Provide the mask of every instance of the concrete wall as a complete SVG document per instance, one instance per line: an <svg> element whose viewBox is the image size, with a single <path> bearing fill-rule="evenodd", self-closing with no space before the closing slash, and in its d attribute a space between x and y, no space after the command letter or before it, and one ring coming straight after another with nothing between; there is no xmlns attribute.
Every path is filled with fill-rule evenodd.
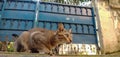
<svg viewBox="0 0 120 57"><path fill-rule="evenodd" d="M119 41L117 40L120 40L117 34L116 35L116 31L115 27L119 28L120 27L120 23L118 22L116 27L115 17L113 15L115 14L110 11L114 11L107 5L107 2L102 1L98 0L100 1L96 4L99 5L96 7L98 7L99 21L100 22L99 25L101 26L99 26L101 34L100 36L102 37L99 39L102 39L103 47L104 48L102 48L104 53L110 53L115 52L120 50L119 45Z"/></svg>

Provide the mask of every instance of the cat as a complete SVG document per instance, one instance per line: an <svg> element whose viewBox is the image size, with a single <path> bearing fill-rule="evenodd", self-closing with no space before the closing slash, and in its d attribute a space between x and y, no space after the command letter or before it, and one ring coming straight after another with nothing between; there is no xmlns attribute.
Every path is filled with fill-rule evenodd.
<svg viewBox="0 0 120 57"><path fill-rule="evenodd" d="M34 28L30 30L22 32L22 33L17 39L15 42L15 50L18 52L44 52L48 54L53 54L52 49L56 49L54 48L61 44L66 43L71 43L72 41L72 32L70 28L68 31L64 28L64 27L62 23L59 23L58 28L56 31L53 31L41 28Z"/></svg>

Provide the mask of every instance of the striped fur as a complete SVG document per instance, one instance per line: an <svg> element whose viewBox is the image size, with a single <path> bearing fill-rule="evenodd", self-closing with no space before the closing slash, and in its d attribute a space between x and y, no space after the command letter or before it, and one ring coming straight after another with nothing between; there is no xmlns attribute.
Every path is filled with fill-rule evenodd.
<svg viewBox="0 0 120 57"><path fill-rule="evenodd" d="M28 31L23 32L15 42L15 46L17 47L15 47L17 52L32 52L36 51L39 52L43 52L51 54L53 53L50 51L60 44L66 43L70 43L72 41L72 37L71 30L69 31L65 30L62 24L57 28L59 29L55 31L53 31L49 30L40 28L34 28ZM62 29L60 26L62 25Z"/></svg>

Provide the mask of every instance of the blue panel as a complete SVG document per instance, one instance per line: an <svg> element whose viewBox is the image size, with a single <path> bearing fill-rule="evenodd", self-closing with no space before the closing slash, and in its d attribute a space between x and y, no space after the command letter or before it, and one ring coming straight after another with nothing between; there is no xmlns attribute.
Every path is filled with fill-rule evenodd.
<svg viewBox="0 0 120 57"><path fill-rule="evenodd" d="M69 24L64 24L64 25L67 30L71 28L70 27Z"/></svg>
<svg viewBox="0 0 120 57"><path fill-rule="evenodd" d="M38 27L43 28L44 28L44 23L43 22L39 22Z"/></svg>
<svg viewBox="0 0 120 57"><path fill-rule="evenodd" d="M17 19L3 19L1 20L1 24L0 28L3 29L21 29L25 30L30 29L34 26L31 25L33 25L33 21L20 20L19 19L15 20Z"/></svg>
<svg viewBox="0 0 120 57"><path fill-rule="evenodd" d="M13 41L12 33L13 34L18 34L19 35L23 32L21 31L13 31L7 30L9 31L1 30L0 33L0 41L6 41L6 37L7 37L9 41Z"/></svg>
<svg viewBox="0 0 120 57"><path fill-rule="evenodd" d="M96 44L97 43L97 39L95 35L85 35L73 34L73 43L77 43L90 44Z"/></svg>
<svg viewBox="0 0 120 57"><path fill-rule="evenodd" d="M34 12L21 11L15 11L7 10L3 13L5 13L3 16L3 18L7 18L18 19L24 19L33 20L34 18Z"/></svg>
<svg viewBox="0 0 120 57"><path fill-rule="evenodd" d="M71 23L75 23L88 24L93 24L92 17L88 17L80 16L75 16L67 15L57 14L45 13L41 13L40 11L39 18L37 19L41 20L52 21L58 21L59 19L59 22L66 22Z"/></svg>
<svg viewBox="0 0 120 57"><path fill-rule="evenodd" d="M14 9L18 10L16 9L23 10L28 10L26 11L30 10L34 10L35 8L35 3L31 3L19 2L7 2L5 9Z"/></svg>
<svg viewBox="0 0 120 57"><path fill-rule="evenodd" d="M38 21L37 20L38 24L37 27L44 28L51 30L56 30L58 26L58 23L61 22L65 25L64 26L67 30L71 28L72 29L73 37L73 43L79 43L92 44L96 44L97 42L95 27L94 14L92 7L83 7L70 5L66 5L53 3L44 2L40 2L39 8ZM3 2L0 1L0 16L3 13L2 17L0 21L1 22L0 25L0 41L5 41L5 40L8 35L8 40L12 41L13 40L11 35L14 34L19 34L24 31L28 30L34 27L33 24L34 26L35 15L36 9L35 11L36 7L36 2L34 2L30 0L17 0L17 2L13 0L9 0L11 1L7 1L6 4L5 9L4 6L2 10Z"/></svg>
<svg viewBox="0 0 120 57"><path fill-rule="evenodd" d="M57 22L61 22L65 24L64 25L66 29L70 29L70 28L72 29L73 37L73 43L79 43L92 44L96 44L97 42L96 34L95 32L95 28L94 24L95 25L93 21L93 16L95 15L92 15L91 8L83 8L65 5L64 6L62 5L50 4L46 4L42 3L40 6L40 8L38 20L40 21L39 26L40 27L44 28L51 29L51 22L53 22L55 22L54 26L53 23L52 23L53 27L52 25L52 28L56 28L51 30L56 30L57 28L55 27ZM42 21L46 21L44 22L42 24ZM45 24L47 25L44 25Z"/></svg>

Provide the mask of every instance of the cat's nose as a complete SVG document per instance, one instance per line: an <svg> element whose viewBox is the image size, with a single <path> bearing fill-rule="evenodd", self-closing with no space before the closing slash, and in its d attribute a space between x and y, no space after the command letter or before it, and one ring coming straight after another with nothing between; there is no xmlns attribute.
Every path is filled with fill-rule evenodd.
<svg viewBox="0 0 120 57"><path fill-rule="evenodd" d="M72 42L72 40L70 40L67 44L73 43Z"/></svg>
<svg viewBox="0 0 120 57"><path fill-rule="evenodd" d="M69 41L72 42L72 40Z"/></svg>

